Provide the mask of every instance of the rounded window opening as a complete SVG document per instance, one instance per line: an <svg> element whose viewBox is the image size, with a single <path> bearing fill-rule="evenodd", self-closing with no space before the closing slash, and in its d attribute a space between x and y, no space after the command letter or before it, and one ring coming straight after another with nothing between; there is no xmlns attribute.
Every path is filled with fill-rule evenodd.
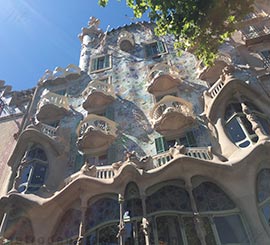
<svg viewBox="0 0 270 245"><path fill-rule="evenodd" d="M227 105L224 116L225 125L225 129L227 134L231 141L239 147L244 148L250 146L258 141L260 136L265 135L269 135L270 133L269 120L257 106L248 101L242 102L233 102Z"/></svg>

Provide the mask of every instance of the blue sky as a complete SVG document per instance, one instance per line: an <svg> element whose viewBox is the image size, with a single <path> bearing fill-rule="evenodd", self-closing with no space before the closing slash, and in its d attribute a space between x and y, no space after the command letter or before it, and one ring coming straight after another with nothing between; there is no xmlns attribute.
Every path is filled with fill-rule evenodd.
<svg viewBox="0 0 270 245"><path fill-rule="evenodd" d="M109 25L111 29L134 21L132 10L126 7L125 1L119 2L115 0L110 0L109 5L105 8L100 7L97 3L98 0L0 0L0 80L5 80L7 85L12 85L14 91L34 87L39 79L44 73L46 69L53 70L56 66L65 67L69 64L79 65L80 43L78 36L82 27L86 27L90 16L94 16L100 19L101 23L100 27L105 31Z"/></svg>

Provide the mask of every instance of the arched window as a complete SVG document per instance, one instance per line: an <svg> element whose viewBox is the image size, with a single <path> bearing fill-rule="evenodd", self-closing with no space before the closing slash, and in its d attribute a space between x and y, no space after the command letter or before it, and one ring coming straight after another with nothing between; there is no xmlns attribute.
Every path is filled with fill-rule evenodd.
<svg viewBox="0 0 270 245"><path fill-rule="evenodd" d="M103 244L118 245L118 241L117 236L119 230L118 226L119 222L119 204L116 198L115 199L107 197L98 200L87 208L86 215L86 244L89 245Z"/></svg>
<svg viewBox="0 0 270 245"><path fill-rule="evenodd" d="M232 142L233 142L238 146L242 148L247 147L252 144L258 141L258 137L252 127L251 120L257 123L264 134L269 135L270 131L269 122L265 116L255 105L248 101L246 101L241 103L237 102L233 102L228 105L225 111L224 119L225 121L225 128L228 135Z"/></svg>
<svg viewBox="0 0 270 245"><path fill-rule="evenodd" d="M139 191L138 187L134 182L130 182L126 187L124 198L124 202L123 209L124 216L123 218L125 225L124 243L125 245L136 244L145 244L144 235L141 228L141 224L143 215L142 200L141 200Z"/></svg>
<svg viewBox="0 0 270 245"><path fill-rule="evenodd" d="M51 242L57 242L57 244L66 244L64 245L70 244L74 244L74 241L76 241L78 237L81 218L81 211L80 211L76 209L68 209L62 218L56 229L56 231L53 236L51 240L53 241ZM58 242L63 242L61 243Z"/></svg>
<svg viewBox="0 0 270 245"><path fill-rule="evenodd" d="M26 216L25 218L23 211L18 208L15 208L10 210L7 216L7 223L4 230L3 237L8 240L14 242L14 244L31 244L35 241L31 222Z"/></svg>
<svg viewBox="0 0 270 245"><path fill-rule="evenodd" d="M150 244L176 244L183 245L185 240L190 244L199 245L200 243L196 233L195 226L193 220L193 214L190 200L188 192L180 186L173 184L169 183L161 187L151 194L147 196L146 201L147 216L149 217L151 231L150 234Z"/></svg>
<svg viewBox="0 0 270 245"><path fill-rule="evenodd" d="M264 218L266 223L270 226L270 169L262 169L259 173L257 177L257 200L259 204L260 211L262 214Z"/></svg>
<svg viewBox="0 0 270 245"><path fill-rule="evenodd" d="M206 232L207 232L205 239L207 244L216 244L216 240L220 242L217 244L250 244L243 222L238 210L233 202L219 187L214 184L210 182L203 182L193 190L193 194L196 204L198 210L202 218Z"/></svg>
<svg viewBox="0 0 270 245"><path fill-rule="evenodd" d="M20 181L18 188L18 191L22 193L32 193L38 191L40 188L44 183L48 166L48 162L46 154L44 150L39 146L33 146L30 150L26 152L25 156L21 162Z"/></svg>

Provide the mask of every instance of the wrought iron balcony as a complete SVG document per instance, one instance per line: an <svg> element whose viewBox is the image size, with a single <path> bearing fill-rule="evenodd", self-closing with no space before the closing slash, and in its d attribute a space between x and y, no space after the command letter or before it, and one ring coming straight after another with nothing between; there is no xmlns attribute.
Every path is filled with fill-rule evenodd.
<svg viewBox="0 0 270 245"><path fill-rule="evenodd" d="M117 136L117 130L116 123L104 117L93 114L90 114L80 123L77 129L78 140L77 141L78 149L85 153L90 154L99 152L106 151Z"/></svg>
<svg viewBox="0 0 270 245"><path fill-rule="evenodd" d="M181 130L193 123L195 117L193 111L192 104L178 97L167 95L160 101L155 105L150 114L152 121L153 128L157 131L163 134L176 130Z"/></svg>
<svg viewBox="0 0 270 245"><path fill-rule="evenodd" d="M103 108L114 101L115 97L114 89L113 88L112 84L108 83L106 79L106 81L93 80L84 91L83 94L86 97L82 107L90 113L94 112Z"/></svg>
<svg viewBox="0 0 270 245"><path fill-rule="evenodd" d="M148 77L149 84L147 89L149 93L153 93L166 91L175 87L181 83L181 73L176 67L168 65L169 64L156 64L150 71Z"/></svg>
<svg viewBox="0 0 270 245"><path fill-rule="evenodd" d="M69 110L69 106L67 97L53 93L54 92L48 92L43 96L38 104L37 109L37 113L36 115L38 120L42 122L48 120L52 119L57 120L62 118Z"/></svg>

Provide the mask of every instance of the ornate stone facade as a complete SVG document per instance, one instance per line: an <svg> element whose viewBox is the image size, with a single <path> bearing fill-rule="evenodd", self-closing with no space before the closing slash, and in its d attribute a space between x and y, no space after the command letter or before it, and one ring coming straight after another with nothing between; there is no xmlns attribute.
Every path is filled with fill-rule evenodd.
<svg viewBox="0 0 270 245"><path fill-rule="evenodd" d="M220 48L221 55L212 68L203 68L192 54L184 52L178 57L173 48L172 36L156 37L153 33L154 25L146 22L130 24L104 33L99 27L99 20L91 17L88 27L82 29L80 67L70 65L66 68L56 68L53 72L47 71L38 84L28 109L23 111L24 119L20 122L14 149L6 162L10 170L9 180L3 182L7 187L0 200L0 235L2 244L83 244L87 245L106 244L136 245L217 244L247 244L266 245L270 243L270 158L268 154L270 147L270 80L269 74L270 44L265 32L252 35L244 33L246 27L259 24L255 19L270 13L261 0L256 5L257 14L240 24L241 30Z"/></svg>

